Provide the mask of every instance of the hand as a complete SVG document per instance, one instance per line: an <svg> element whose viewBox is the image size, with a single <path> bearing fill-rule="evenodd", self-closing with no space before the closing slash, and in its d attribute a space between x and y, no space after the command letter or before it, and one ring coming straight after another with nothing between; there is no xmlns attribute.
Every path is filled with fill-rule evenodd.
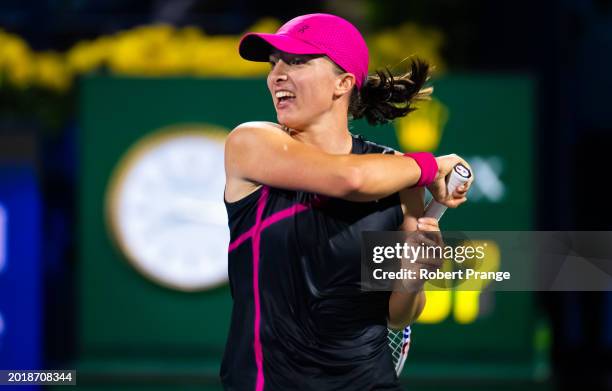
<svg viewBox="0 0 612 391"><path fill-rule="evenodd" d="M417 233L419 233L420 240L426 247L437 247L444 248L445 244L439 228L439 224L437 219L430 217L422 217L417 220ZM430 271L434 271L442 266L443 260L441 259L430 257L424 257L417 259L415 263L419 264Z"/></svg>
<svg viewBox="0 0 612 391"><path fill-rule="evenodd" d="M422 217L417 220L417 231L405 232L406 236L406 241L411 247L439 248L442 254L445 245L439 227L437 219L430 217ZM433 272L439 269L443 264L444 260L433 256L436 252L429 252L430 256L423 255L411 260L404 260L402 263L402 268L413 271L418 277L422 268L429 272ZM426 281L417 277L416 279L406 279L401 282L401 290L414 292L422 289Z"/></svg>
<svg viewBox="0 0 612 391"><path fill-rule="evenodd" d="M432 217L420 217L417 221L417 232L429 232L425 235L433 242L432 245L437 245L443 247L445 246L439 227L439 223L437 219Z"/></svg>
<svg viewBox="0 0 612 391"><path fill-rule="evenodd" d="M467 201L466 195L474 179L474 173L469 164L462 158L455 154L441 156L436 158L438 165L438 173L433 183L428 186L428 189L431 193L434 199L440 203L450 208L456 208L463 203ZM464 185L459 187L451 194L448 193L446 178L452 171L456 164L462 164L472 172L472 177Z"/></svg>

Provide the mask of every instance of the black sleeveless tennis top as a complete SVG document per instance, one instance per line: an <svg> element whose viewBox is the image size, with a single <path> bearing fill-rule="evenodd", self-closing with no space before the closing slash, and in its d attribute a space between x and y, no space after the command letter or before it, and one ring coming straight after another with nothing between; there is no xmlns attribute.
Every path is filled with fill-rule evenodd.
<svg viewBox="0 0 612 391"><path fill-rule="evenodd" d="M263 185L241 200L225 204L229 218L230 242L228 249L229 279L233 301L231 324L220 373L225 390L271 391L276 390L400 390L387 339L387 323L389 292L364 292L360 290L361 271L360 232L372 230L397 230L404 220L398 193L374 202L355 202L299 191L284 190ZM353 135L352 154L381 153L394 153L393 149L365 140L362 136Z"/></svg>

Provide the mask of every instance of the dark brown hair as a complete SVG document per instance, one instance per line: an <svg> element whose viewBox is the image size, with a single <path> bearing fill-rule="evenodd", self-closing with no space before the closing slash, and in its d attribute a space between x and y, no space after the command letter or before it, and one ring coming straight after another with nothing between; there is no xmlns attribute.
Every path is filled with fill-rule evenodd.
<svg viewBox="0 0 612 391"><path fill-rule="evenodd" d="M414 101L421 100L429 100L434 87L423 87L430 77L431 65L422 59L414 58L411 62L409 71L400 75L393 75L389 69L379 70L373 75L369 75L360 89L355 86L351 94L348 112L352 119L365 118L369 124L374 125L384 124L396 118L405 116L416 109L413 105ZM342 69L336 66L338 73L345 73Z"/></svg>

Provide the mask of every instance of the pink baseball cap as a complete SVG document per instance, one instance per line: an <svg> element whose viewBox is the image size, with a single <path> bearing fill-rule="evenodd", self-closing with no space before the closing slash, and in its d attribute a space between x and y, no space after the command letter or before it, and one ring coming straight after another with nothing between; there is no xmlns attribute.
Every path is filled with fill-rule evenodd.
<svg viewBox="0 0 612 391"><path fill-rule="evenodd" d="M369 59L368 48L360 32L348 21L340 17L329 14L317 13L299 16L287 22L274 34L258 33L247 33L241 39L239 46L239 53L245 60L264 62L269 61L269 56L274 48L287 53L296 54L323 54L327 56L345 71L354 74L356 79L356 85L360 88L367 77Z"/></svg>

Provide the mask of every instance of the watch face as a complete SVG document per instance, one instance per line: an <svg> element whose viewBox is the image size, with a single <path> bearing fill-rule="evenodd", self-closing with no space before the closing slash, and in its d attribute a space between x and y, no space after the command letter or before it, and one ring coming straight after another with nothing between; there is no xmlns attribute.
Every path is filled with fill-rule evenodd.
<svg viewBox="0 0 612 391"><path fill-rule="evenodd" d="M111 179L107 201L107 214L112 234L125 256L138 271L158 283L171 288L187 291L200 290L216 286L227 281L227 249L229 241L229 233L223 195L225 182L224 165L224 139L227 133L223 128L193 127L162 130L144 138L131 148L119 163Z"/></svg>

